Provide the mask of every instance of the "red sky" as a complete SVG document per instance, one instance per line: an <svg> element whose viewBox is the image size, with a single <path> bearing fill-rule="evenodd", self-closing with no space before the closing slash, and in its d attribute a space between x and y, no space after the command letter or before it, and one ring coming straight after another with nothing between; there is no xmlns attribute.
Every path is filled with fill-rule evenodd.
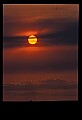
<svg viewBox="0 0 82 120"><path fill-rule="evenodd" d="M55 79L57 71L60 79L60 74L63 73L62 76L66 76L65 80L66 79L70 79L74 81L75 80L76 82L77 77L73 78L74 74L77 75L77 53L78 47L77 49L78 34L79 6L78 4L65 4L59 5L55 4L53 5L3 5L3 15L4 37L7 36L28 36L21 41L19 40L21 39L12 38L5 40L4 41L4 64L5 64L4 68L5 74L14 74L19 73L21 76L21 72L23 74L28 73L29 75L34 73L39 74L45 74L49 76L48 71L51 75L52 73ZM33 33L37 36L38 40L38 42L35 47L32 47L28 46L27 38L32 33ZM71 74L73 71L73 73L70 77L70 72ZM67 75L67 71L68 72L68 76Z"/></svg>
<svg viewBox="0 0 82 120"><path fill-rule="evenodd" d="M32 5L28 4L30 5L3 5L3 14L4 24L3 22L4 26L4 36L13 36L20 35L18 36L24 35L22 36L27 35L28 35L32 33L36 34L40 34L44 33L48 31L53 31L53 27L55 32L60 29L62 29L62 24L61 24L64 20L64 23L67 23L69 21L74 21L78 20L79 5L77 4L70 4L72 5L68 4L60 5L55 4L47 5ZM60 26L53 24L53 25L50 23L54 21L61 21L59 22ZM46 25L47 23L49 25ZM46 21L46 24L45 23Z"/></svg>
<svg viewBox="0 0 82 120"><path fill-rule="evenodd" d="M4 37L3 44L3 59L4 63L3 66L4 75L3 73L4 79L4 84L15 83L17 84L22 82L26 82L30 83L30 82L34 83L51 79L58 79L73 82L78 82L78 63L77 65L78 59L78 33L79 13L79 5L77 4L69 4L55 5L57 4L49 5L15 5L10 5L7 4L3 5L3 33ZM35 36L37 37L38 41L36 45L32 46L31 47L27 41L30 34L36 35Z"/></svg>

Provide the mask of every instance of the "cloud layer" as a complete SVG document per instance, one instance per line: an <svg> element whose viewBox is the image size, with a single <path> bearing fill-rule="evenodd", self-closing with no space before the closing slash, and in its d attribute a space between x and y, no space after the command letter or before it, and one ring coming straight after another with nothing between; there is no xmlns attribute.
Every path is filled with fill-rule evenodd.
<svg viewBox="0 0 82 120"><path fill-rule="evenodd" d="M46 80L39 84L34 85L36 84L26 83L16 84L18 85L14 84L10 84L4 85L4 89L5 91L10 90L8 91L17 90L33 90L46 89L74 89L78 88L78 85L75 83L71 83L64 80L60 80L59 79L55 80Z"/></svg>
<svg viewBox="0 0 82 120"><path fill-rule="evenodd" d="M58 80L47 80L42 83L38 84L22 83L18 85L19 84L15 85L17 84L8 84L4 86L4 100L11 101L31 101L29 100L37 101L41 101L41 100L45 101L54 100L52 101L57 100L57 101L61 100L65 100L63 101L68 100L68 101L71 100L78 100L78 85L75 83L71 83L67 82L64 80L60 80L56 79Z"/></svg>
<svg viewBox="0 0 82 120"><path fill-rule="evenodd" d="M57 35L58 37L60 32L60 35L62 38L61 34L64 34L66 37L66 35L72 37L69 35L72 35L73 33L70 32L74 32L74 35L76 38L77 36L77 35L75 36L75 33L78 34L77 32L77 28L79 19L79 6L78 4L76 5L33 5L21 5L23 6L15 5L4 5L4 36L11 36L22 35L20 36L28 35L29 32L31 32L35 31L37 34L37 36L43 36L46 38L53 38ZM47 34L51 34L51 33L53 34L48 36L49 35ZM44 36L45 35L43 34L48 35L46 36ZM65 31L65 35L64 33Z"/></svg>
<svg viewBox="0 0 82 120"><path fill-rule="evenodd" d="M38 42L36 46L40 46L44 45L42 46L46 45L44 46L57 45L72 45L76 44L77 46L78 42L78 36L79 28L78 23L79 25L78 21L74 21L62 20L64 21L60 20L50 20L52 19L48 20L49 19L45 20L44 20L37 22L36 26L39 28L43 26L43 28L40 28L44 30L45 28L45 30L48 29L47 32L43 32L41 33L40 31L40 34L37 34ZM29 36L25 37L4 37L4 46L5 48L16 47L20 47L25 46L27 40ZM28 46L29 46L28 42L27 45Z"/></svg>

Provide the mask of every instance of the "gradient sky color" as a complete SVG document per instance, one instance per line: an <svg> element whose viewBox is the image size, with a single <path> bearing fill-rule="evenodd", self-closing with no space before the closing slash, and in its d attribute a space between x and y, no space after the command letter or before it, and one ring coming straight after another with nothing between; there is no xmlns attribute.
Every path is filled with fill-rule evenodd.
<svg viewBox="0 0 82 120"><path fill-rule="evenodd" d="M4 72L4 84L18 84L26 82L27 83L37 84L41 84L41 81L60 79L61 81L63 80L67 82L71 82L78 83L78 35L78 31L79 25L78 27L79 21L79 5L77 4L59 4L41 5L37 4L37 5L28 4L24 5L15 4L9 5L11 4L5 4L7 5L3 5L3 35L4 39L3 44L3 54L4 66L3 64ZM37 44L33 45L29 45L28 40L29 35L35 35L37 38ZM60 85L60 80L59 83Z"/></svg>

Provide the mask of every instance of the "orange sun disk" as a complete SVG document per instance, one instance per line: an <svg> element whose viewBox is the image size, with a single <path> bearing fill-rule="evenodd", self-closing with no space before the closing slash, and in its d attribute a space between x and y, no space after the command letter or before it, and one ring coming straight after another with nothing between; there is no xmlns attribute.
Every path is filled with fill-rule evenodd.
<svg viewBox="0 0 82 120"><path fill-rule="evenodd" d="M32 36L29 36L28 40L29 44L36 44L37 43L37 39L34 35L30 35Z"/></svg>

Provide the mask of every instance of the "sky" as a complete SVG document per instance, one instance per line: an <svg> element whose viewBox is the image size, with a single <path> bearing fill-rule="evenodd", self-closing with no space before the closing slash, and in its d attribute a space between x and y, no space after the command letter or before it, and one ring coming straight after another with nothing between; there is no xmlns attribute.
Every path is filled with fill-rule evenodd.
<svg viewBox="0 0 82 120"><path fill-rule="evenodd" d="M78 13L79 11L79 5L77 4L71 4L59 5L55 4L47 5L30 5L15 5L11 4L13 5L3 5L3 14L4 24L3 22L4 28L4 36L25 36L32 34L32 33L35 34L43 36L48 34L48 33L53 37L54 32L55 33L64 32L64 30L71 30L70 27L72 27L71 25L72 23L74 28L75 27L77 27L79 15ZM62 30L63 28L63 32ZM51 32L52 34L50 34ZM76 26L75 25L76 23Z"/></svg>
<svg viewBox="0 0 82 120"><path fill-rule="evenodd" d="M37 84L36 87L39 83L39 88L42 81L46 81L47 80L47 85L51 84L49 85L51 86L44 89L52 89L51 85L54 84L54 85L57 83L52 81L58 79L59 83L56 85L60 84L58 85L62 84L61 85L63 89L63 79L70 87L69 82L78 83L78 45L79 13L79 5L77 4L52 4L48 5L40 4L35 5L29 4L21 5L17 4L13 5L15 4L10 5L6 4L4 5L3 6L3 39L4 37L3 46L3 58L4 62L3 66L4 74L3 73L4 80L4 84L16 84L20 86L19 84L24 83L24 82L28 84ZM31 35L35 35L37 38L37 43L34 45L30 45L28 42L28 37ZM51 83L48 82L51 80ZM60 86L58 89L61 88Z"/></svg>

